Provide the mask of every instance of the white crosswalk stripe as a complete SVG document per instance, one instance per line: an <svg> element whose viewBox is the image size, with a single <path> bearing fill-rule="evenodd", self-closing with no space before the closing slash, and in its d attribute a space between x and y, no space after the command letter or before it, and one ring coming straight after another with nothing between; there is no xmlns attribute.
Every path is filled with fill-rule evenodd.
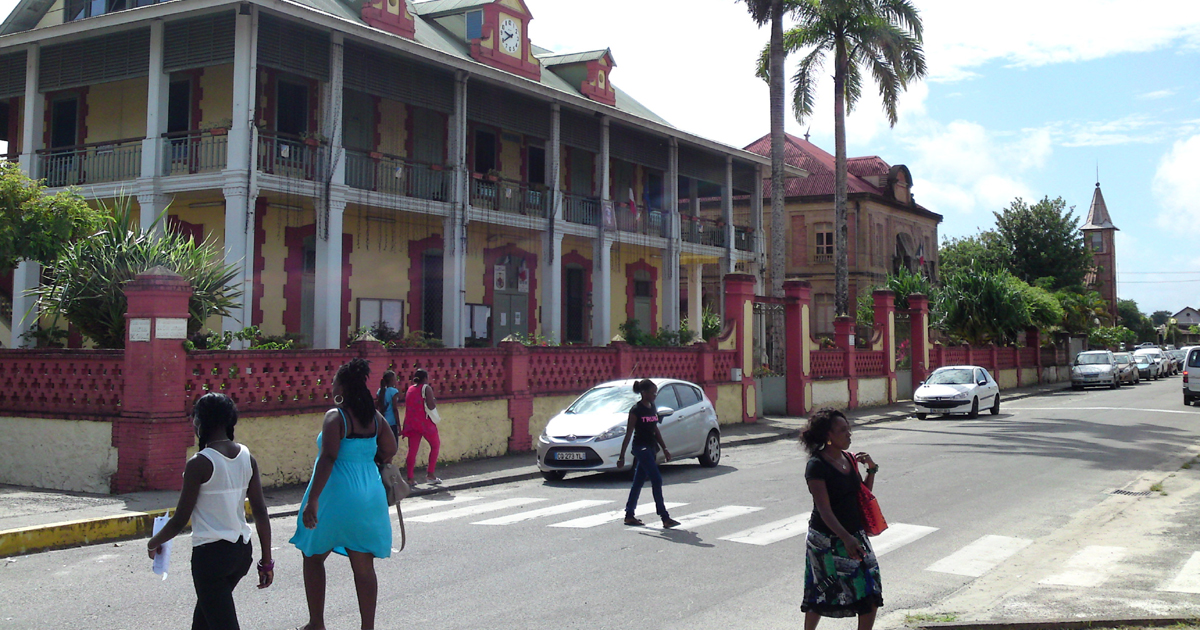
<svg viewBox="0 0 1200 630"><path fill-rule="evenodd" d="M912 543L936 531L939 528L899 523L892 523L881 535L871 538L871 546L878 558L895 550Z"/></svg>
<svg viewBox="0 0 1200 630"><path fill-rule="evenodd" d="M928 567L927 570L931 571L971 577L980 577L1030 544L1032 540L993 535L986 535Z"/></svg>
<svg viewBox="0 0 1200 630"><path fill-rule="evenodd" d="M1087 546L1066 561L1064 571L1050 576L1041 580L1039 584L1082 587L1096 587L1103 583L1116 567L1126 553L1126 549L1122 547L1104 546Z"/></svg>
<svg viewBox="0 0 1200 630"><path fill-rule="evenodd" d="M511 498L482 504L469 506L432 514L422 515L408 519L411 522L427 523L444 521L489 512L528 505L533 503L537 503L547 500L543 498Z"/></svg>
<svg viewBox="0 0 1200 630"><path fill-rule="evenodd" d="M1186 593L1200 594L1200 551L1192 554L1178 574L1166 585L1159 590Z"/></svg>
<svg viewBox="0 0 1200 630"><path fill-rule="evenodd" d="M621 520L624 518L625 513L623 509L580 518L549 525L549 527L564 528L590 528ZM635 512L635 516L644 516L656 513L654 502L640 504ZM665 505L669 510L687 505L687 503L678 503L666 502Z"/></svg>
<svg viewBox="0 0 1200 630"><path fill-rule="evenodd" d="M735 533L719 539L754 545L764 546L800 535L805 535L808 529L811 513L806 512Z"/></svg>
<svg viewBox="0 0 1200 630"><path fill-rule="evenodd" d="M689 529L756 512L764 509L760 507L741 506L731 505L703 511L681 517L677 519L681 524L674 529ZM647 527L654 529L663 529L661 522L648 523Z"/></svg>
<svg viewBox="0 0 1200 630"><path fill-rule="evenodd" d="M581 500L565 504L547 507L472 523L476 525L506 525L548 516L552 516L613 503L613 501L599 500Z"/></svg>
<svg viewBox="0 0 1200 630"><path fill-rule="evenodd" d="M463 503L478 501L482 497L474 496L469 496L457 495L447 500L426 499L414 500L405 500L403 503L403 510L405 514L454 505L459 505Z"/></svg>

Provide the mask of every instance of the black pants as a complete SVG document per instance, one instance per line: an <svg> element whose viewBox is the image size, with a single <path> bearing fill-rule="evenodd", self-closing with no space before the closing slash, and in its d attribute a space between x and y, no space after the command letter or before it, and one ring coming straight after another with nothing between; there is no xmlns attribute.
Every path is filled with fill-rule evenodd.
<svg viewBox="0 0 1200 630"><path fill-rule="evenodd" d="M197 598L192 625L192 630L239 630L233 595L233 591L240 579L248 573L252 563L252 545L248 542L233 543L221 540L194 547L192 553L191 570Z"/></svg>

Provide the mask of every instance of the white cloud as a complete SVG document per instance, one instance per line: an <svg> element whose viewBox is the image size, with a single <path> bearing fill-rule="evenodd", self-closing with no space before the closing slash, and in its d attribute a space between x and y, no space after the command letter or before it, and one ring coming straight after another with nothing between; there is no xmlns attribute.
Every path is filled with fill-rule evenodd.
<svg viewBox="0 0 1200 630"><path fill-rule="evenodd" d="M1162 89L1138 95L1137 98L1141 100L1156 100L1171 97L1177 92L1172 89Z"/></svg>
<svg viewBox="0 0 1200 630"><path fill-rule="evenodd" d="M1200 170L1200 135L1195 135L1187 139L1177 141L1160 161L1152 183L1152 191L1163 210L1158 217L1158 224L1165 229L1200 234L1200 177L1196 177Z"/></svg>

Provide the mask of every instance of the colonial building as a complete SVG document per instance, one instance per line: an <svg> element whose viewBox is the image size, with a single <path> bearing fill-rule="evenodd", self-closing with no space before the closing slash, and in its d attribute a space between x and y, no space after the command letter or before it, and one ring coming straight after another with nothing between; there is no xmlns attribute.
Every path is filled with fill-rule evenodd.
<svg viewBox="0 0 1200 630"><path fill-rule="evenodd" d="M303 333L315 347L339 347L354 329L381 321L405 332L423 331L452 345L495 343L512 333L539 334L556 341L608 343L620 323L636 316L644 330L679 326L684 264L709 265L723 273L760 258L762 181L767 158L674 128L613 84L616 59L610 50L553 52L534 44L533 16L523 0L239 0L23 0L0 27L0 112L11 159L52 187L76 186L90 200L133 195L144 226L167 207L171 228L214 238L229 262L239 265L245 307L210 327L232 329L256 323L267 333ZM700 234L692 205L679 206L680 189L703 186L722 197L720 226ZM21 293L39 280L37 265L22 264L13 281L14 313L29 307ZM735 219L732 200L741 194L750 201ZM692 267L691 290L699 294L701 267ZM29 324L12 327L13 343Z"/></svg>
<svg viewBox="0 0 1200 630"><path fill-rule="evenodd" d="M1092 289L1098 292L1108 304L1111 320L1117 322L1117 289L1116 272L1115 233L1118 229L1112 222L1102 194L1099 182L1097 182L1085 224L1080 228L1084 233L1086 245L1091 253L1093 262L1093 269L1085 279L1086 284Z"/></svg>
<svg viewBox="0 0 1200 630"><path fill-rule="evenodd" d="M892 166L877 156L848 158L848 229L849 289L852 310L857 295L869 295L872 288L884 282L887 275L903 268L936 278L938 270L938 226L943 217L917 204L912 194L912 176L905 165ZM806 177L788 177L786 181L787 277L809 280L814 299L814 333L832 335L834 312L834 203L835 157L805 139L786 134L785 160L788 164L810 174ZM745 147L747 151L768 157L772 151L770 134ZM734 212L735 220L746 220L757 211L752 203L745 203ZM765 194L770 195L770 178L764 181Z"/></svg>

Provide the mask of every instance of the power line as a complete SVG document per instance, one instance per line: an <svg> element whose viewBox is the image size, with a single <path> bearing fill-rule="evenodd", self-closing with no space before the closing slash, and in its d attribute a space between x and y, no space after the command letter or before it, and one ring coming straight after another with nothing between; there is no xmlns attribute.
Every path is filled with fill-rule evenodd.
<svg viewBox="0 0 1200 630"><path fill-rule="evenodd" d="M1137 272L1128 271L1124 272L1121 272L1120 275L1178 275L1185 274L1196 275L1200 274L1200 271L1141 271Z"/></svg>
<svg viewBox="0 0 1200 630"><path fill-rule="evenodd" d="M1196 279L1176 280L1141 280L1127 281L1117 280L1118 284L1153 284L1176 283L1200 283L1200 278L1194 278Z"/></svg>

